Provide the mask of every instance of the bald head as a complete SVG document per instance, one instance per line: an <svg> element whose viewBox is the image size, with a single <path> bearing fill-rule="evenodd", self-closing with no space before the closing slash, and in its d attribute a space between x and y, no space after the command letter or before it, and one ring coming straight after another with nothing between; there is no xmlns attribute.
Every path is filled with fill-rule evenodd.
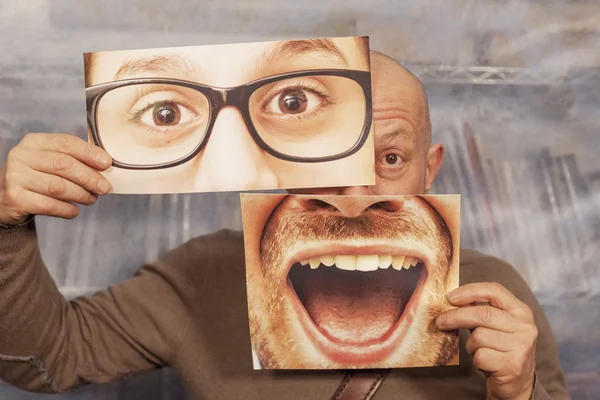
<svg viewBox="0 0 600 400"><path fill-rule="evenodd" d="M416 76L390 57L377 51L371 50L371 67L373 98L374 119L382 121L395 116L399 110L403 112L408 122L413 126L415 133L421 137L424 142L424 148L428 149L431 142L431 125L427 95L423 84Z"/></svg>

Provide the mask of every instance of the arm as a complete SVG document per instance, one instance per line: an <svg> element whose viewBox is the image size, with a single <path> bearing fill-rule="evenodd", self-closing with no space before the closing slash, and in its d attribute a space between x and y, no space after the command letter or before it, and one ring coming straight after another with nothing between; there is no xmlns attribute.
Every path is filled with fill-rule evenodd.
<svg viewBox="0 0 600 400"><path fill-rule="evenodd" d="M0 374L0 378L25 390L48 392L62 391L87 383L102 383L167 365L189 325L189 310L203 285L205 273L197 273L192 255L201 252L212 254L210 241L194 240L168 254L166 260L142 267L133 278L90 297L83 297L67 302L60 293L46 268L40 255L34 223L32 219L21 226L0 229Z"/></svg>
<svg viewBox="0 0 600 400"><path fill-rule="evenodd" d="M162 364L168 355L167 347L157 342L157 332L153 331L140 339L140 328L156 323L146 307L153 304L145 290L160 284L161 271L156 267L149 267L132 280L91 298L83 298L70 302L64 300L50 276L40 256L34 222L27 216L34 215L47 215L72 219L79 213L76 204L90 205L110 190L110 183L99 173L111 164L111 158L100 149L74 136L61 134L28 134L9 152L0 174L0 377L25 389L41 391L58 391L88 382L101 382L131 373L145 370Z"/></svg>

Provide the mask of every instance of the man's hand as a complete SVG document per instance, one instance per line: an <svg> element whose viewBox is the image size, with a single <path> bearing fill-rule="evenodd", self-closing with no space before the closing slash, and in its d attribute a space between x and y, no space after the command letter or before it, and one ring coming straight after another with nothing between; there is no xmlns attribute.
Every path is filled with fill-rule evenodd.
<svg viewBox="0 0 600 400"><path fill-rule="evenodd" d="M487 399L526 400L531 398L534 383L536 339L538 334L531 309L500 284L496 283L472 283L458 288L448 294L449 303L459 308L448 311L437 318L436 323L441 330L470 329L471 335L466 344L467 351L473 358L474 364L487 374Z"/></svg>
<svg viewBox="0 0 600 400"><path fill-rule="evenodd" d="M69 219L77 216L80 212L75 204L90 205L96 202L97 196L108 193L111 188L110 183L98 172L108 168L113 160L101 149L75 136L64 134L28 134L9 153L6 161L0 170L0 223L7 225L17 224L25 220L29 214L56 216Z"/></svg>

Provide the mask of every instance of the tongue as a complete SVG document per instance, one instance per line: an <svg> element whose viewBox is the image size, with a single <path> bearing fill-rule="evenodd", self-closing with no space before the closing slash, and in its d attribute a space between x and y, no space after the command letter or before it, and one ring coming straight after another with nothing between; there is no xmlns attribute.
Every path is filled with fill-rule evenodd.
<svg viewBox="0 0 600 400"><path fill-rule="evenodd" d="M334 267L322 267L315 270L303 267L291 277L298 296L312 319L318 327L333 339L348 343L364 343L379 339L389 332L400 317L412 293L410 279L406 279L409 272L390 269L371 272L342 271Z"/></svg>

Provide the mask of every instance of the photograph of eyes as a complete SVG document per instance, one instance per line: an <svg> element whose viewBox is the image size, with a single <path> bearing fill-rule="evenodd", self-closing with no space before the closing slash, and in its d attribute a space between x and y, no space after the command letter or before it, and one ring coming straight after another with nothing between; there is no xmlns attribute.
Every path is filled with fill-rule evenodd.
<svg viewBox="0 0 600 400"><path fill-rule="evenodd" d="M254 369L365 369L423 367L459 365L459 331L440 331L433 322L441 314L452 308L445 295L459 285L460 195L386 196L295 195L242 193L241 200L246 266L247 294L251 347Z"/></svg>
<svg viewBox="0 0 600 400"><path fill-rule="evenodd" d="M372 101L368 36L333 38L94 52L84 54L88 140L106 151L113 159L112 166L102 172L111 183L113 193L174 193L267 190L318 187L375 185L375 166L372 127Z"/></svg>

